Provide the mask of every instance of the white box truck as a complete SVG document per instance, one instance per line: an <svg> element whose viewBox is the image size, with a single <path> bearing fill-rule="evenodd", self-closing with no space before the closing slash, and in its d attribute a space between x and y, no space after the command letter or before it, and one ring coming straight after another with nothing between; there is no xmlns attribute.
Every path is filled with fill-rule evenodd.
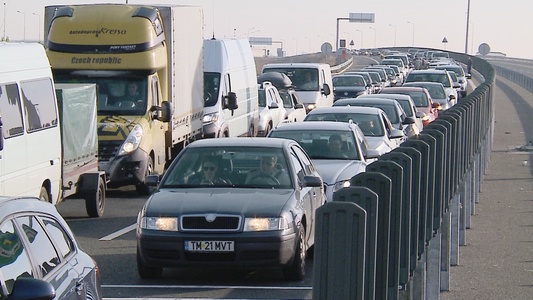
<svg viewBox="0 0 533 300"><path fill-rule="evenodd" d="M92 217L100 217L104 211L106 182L105 173L98 171L97 148L96 87L92 85L61 86L54 84L49 62L45 50L42 45L35 43L1 43L0 48L0 195L13 196L33 196L56 205L68 197L84 197L87 213Z"/></svg>
<svg viewBox="0 0 533 300"><path fill-rule="evenodd" d="M165 167L188 142L201 137L204 104L203 91L203 12L201 7L171 5L82 4L76 5L45 6L45 42L55 81L61 83L95 83L98 90L98 110L99 168L106 172L109 182L107 187L114 188L133 184L139 194L148 194L152 191L145 183L146 175L163 173Z"/></svg>
<svg viewBox="0 0 533 300"><path fill-rule="evenodd" d="M213 39L204 40L204 94L205 102L203 124L204 138L220 137L257 136L259 110L258 105L258 94L255 62L249 41L245 39Z"/></svg>
<svg viewBox="0 0 533 300"><path fill-rule="evenodd" d="M283 73L291 79L292 83L307 111L308 112L317 107L325 107L332 106L334 101L334 96L332 92L333 87L331 69L329 64L319 63L271 63L263 65L262 73L271 72L278 72Z"/></svg>

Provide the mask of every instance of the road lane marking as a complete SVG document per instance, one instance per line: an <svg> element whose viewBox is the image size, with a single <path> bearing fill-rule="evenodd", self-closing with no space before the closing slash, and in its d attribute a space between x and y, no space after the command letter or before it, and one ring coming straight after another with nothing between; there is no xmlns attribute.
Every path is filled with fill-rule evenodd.
<svg viewBox="0 0 533 300"><path fill-rule="evenodd" d="M114 239L127 233L136 229L137 224L133 224L127 227L110 234L99 239L101 241L110 241Z"/></svg>

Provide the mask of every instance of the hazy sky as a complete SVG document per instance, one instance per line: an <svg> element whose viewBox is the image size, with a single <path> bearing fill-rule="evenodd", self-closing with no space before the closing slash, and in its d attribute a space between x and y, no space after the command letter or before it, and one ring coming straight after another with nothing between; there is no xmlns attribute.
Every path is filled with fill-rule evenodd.
<svg viewBox="0 0 533 300"><path fill-rule="evenodd" d="M353 48L365 48L395 46L414 46L438 48L459 52L465 52L466 34L466 16L468 0L329 0L270 0L266 1L252 0L169 0L149 1L128 0L132 4L179 4L196 5L204 7L205 29L205 37L210 38L214 31L215 37L267 37L275 41L271 49L282 46L287 55L318 51L324 42L330 42L335 49L335 35L339 24L339 39L346 39L348 44L353 40ZM475 53L481 43L487 43L492 51L505 53L509 57L515 57L533 59L533 24L533 0L470 0L470 31L468 45L469 53ZM44 10L44 5L61 4L102 3L123 3L127 1L69 0L58 1L44 0L5 0L0 28L0 36L8 36L11 41L26 40L35 41L42 37ZM352 23L347 20L336 21L340 18L348 18L350 13L375 13L375 23ZM448 43L441 43L445 37Z"/></svg>

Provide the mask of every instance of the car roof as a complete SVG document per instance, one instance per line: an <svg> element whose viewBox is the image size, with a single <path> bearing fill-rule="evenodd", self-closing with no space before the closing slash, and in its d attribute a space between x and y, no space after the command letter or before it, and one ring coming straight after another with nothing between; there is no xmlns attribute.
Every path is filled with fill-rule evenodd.
<svg viewBox="0 0 533 300"><path fill-rule="evenodd" d="M276 128L272 129L273 131L278 130L320 130L343 131L351 131L353 125L357 126L357 123L340 122L330 121L322 121L318 122L299 122L283 123L279 124Z"/></svg>
<svg viewBox="0 0 533 300"><path fill-rule="evenodd" d="M54 215L58 213L55 206L47 202L44 202L39 199L35 197L12 197L0 196L0 221L9 215L16 213L23 212L33 212L44 213Z"/></svg>
<svg viewBox="0 0 533 300"><path fill-rule="evenodd" d="M363 75L359 74L341 74L333 76L333 78L342 77L363 77L364 79Z"/></svg>
<svg viewBox="0 0 533 300"><path fill-rule="evenodd" d="M408 82L403 84L403 86L407 86L405 87L412 86L437 86L439 85L443 87L444 89L444 86L439 82L421 81L416 81L412 82Z"/></svg>
<svg viewBox="0 0 533 300"><path fill-rule="evenodd" d="M407 100L412 98L408 95L404 94L386 93L382 93L384 94L378 93L380 94L372 94L360 96L360 97L367 98L380 98L380 96L389 99L399 99L399 100L403 99Z"/></svg>
<svg viewBox="0 0 533 300"><path fill-rule="evenodd" d="M256 147L279 148L283 148L289 145L290 140L282 139L275 139L260 137L233 137L231 138L217 138L205 139L197 140L188 145L187 148L215 147Z"/></svg>
<svg viewBox="0 0 533 300"><path fill-rule="evenodd" d="M384 111L380 109L375 107L352 106L351 106L334 106L330 107L319 107L312 110L308 113L308 115L312 114L329 113L357 113L374 114L378 114Z"/></svg>
<svg viewBox="0 0 533 300"><path fill-rule="evenodd" d="M273 85L278 88L288 88L292 86L292 82L290 78L285 74L280 72L268 72L266 73L260 74L257 78L258 83L269 82Z"/></svg>
<svg viewBox="0 0 533 300"><path fill-rule="evenodd" d="M354 103L354 104L358 103L379 104L387 104L394 105L398 102L397 101L393 99L383 97L383 98L366 97L362 96L361 98L357 97L358 98L345 98L337 100L334 105L338 103L340 104L345 103Z"/></svg>
<svg viewBox="0 0 533 300"><path fill-rule="evenodd" d="M387 87L383 89L382 90L380 93L385 93L403 91L418 91L422 92L426 89L425 88L417 86L409 86L401 85L403 86L391 87Z"/></svg>
<svg viewBox="0 0 533 300"><path fill-rule="evenodd" d="M309 68L316 68L323 65L327 65L323 63L268 63L263 66L264 69L271 68L290 67Z"/></svg>
<svg viewBox="0 0 533 300"><path fill-rule="evenodd" d="M446 74L446 70L428 69L424 69L426 70L414 70L409 73L409 75L424 74Z"/></svg>

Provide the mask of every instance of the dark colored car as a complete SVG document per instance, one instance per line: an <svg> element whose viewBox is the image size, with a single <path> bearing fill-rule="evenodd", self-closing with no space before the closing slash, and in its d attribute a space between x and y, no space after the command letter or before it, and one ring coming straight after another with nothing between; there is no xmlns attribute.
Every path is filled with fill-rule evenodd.
<svg viewBox="0 0 533 300"><path fill-rule="evenodd" d="M370 93L371 83L367 83L362 75L337 75L332 78L333 86L334 97L334 101L344 98L354 98L360 96L365 95Z"/></svg>
<svg viewBox="0 0 533 300"><path fill-rule="evenodd" d="M137 242L137 265L139 275L143 278L160 277L164 268L195 266L212 267L281 268L286 279L301 280L305 275L306 251L314 245L315 221L315 210L326 202L322 179L302 147L294 140L270 138L227 138L218 139L198 140L188 145L173 162L138 215ZM157 184L158 176L151 176L146 179L151 184Z"/></svg>
<svg viewBox="0 0 533 300"><path fill-rule="evenodd" d="M102 299L99 267L96 262L87 254L81 250L67 224L52 204L41 201L37 198L27 197L14 198L0 197L0 299Z"/></svg>

